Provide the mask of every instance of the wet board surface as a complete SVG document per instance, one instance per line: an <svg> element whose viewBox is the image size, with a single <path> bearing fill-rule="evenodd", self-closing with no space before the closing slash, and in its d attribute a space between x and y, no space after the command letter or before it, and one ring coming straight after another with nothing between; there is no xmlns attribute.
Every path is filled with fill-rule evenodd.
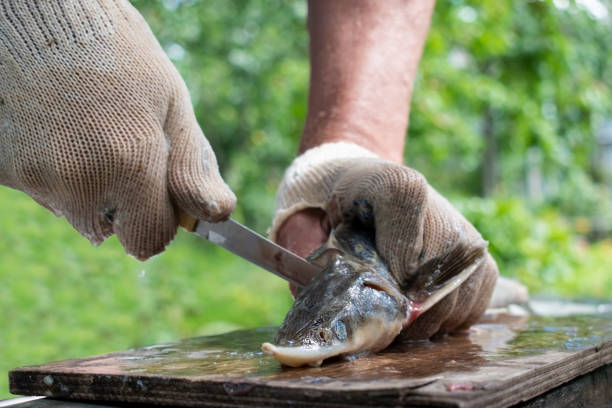
<svg viewBox="0 0 612 408"><path fill-rule="evenodd" d="M467 334L427 342L398 342L379 354L349 361L343 360L328 362L320 368L286 369L260 351L261 342L273 340L276 328L268 328L240 331L92 357L21 368L9 372L11 393L22 395L43 395L63 399L201 407L272 406L330 406L507 407L526 401L557 388L563 384L612 363L612 313L600 313L591 315L551 317L488 315ZM605 385L597 391L605 402L612 400L610 387Z"/></svg>

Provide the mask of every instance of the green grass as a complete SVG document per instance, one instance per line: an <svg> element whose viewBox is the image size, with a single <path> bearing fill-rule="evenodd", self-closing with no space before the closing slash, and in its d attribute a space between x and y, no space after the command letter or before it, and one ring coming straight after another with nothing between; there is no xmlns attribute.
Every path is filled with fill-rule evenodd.
<svg viewBox="0 0 612 408"><path fill-rule="evenodd" d="M11 368L62 359L80 357L241 328L280 324L292 301L284 281L190 234L182 232L163 254L145 263L141 263L126 255L114 237L96 249L72 229L66 221L55 217L20 192L3 188L0 192L0 357L0 399L9 397L7 373Z"/></svg>

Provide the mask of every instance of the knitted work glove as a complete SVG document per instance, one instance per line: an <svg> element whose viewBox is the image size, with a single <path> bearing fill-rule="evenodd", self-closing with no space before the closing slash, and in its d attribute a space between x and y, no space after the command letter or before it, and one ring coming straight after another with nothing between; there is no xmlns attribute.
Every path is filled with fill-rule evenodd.
<svg viewBox="0 0 612 408"><path fill-rule="evenodd" d="M444 198L429 185L421 174L414 170L382 159L367 150L353 144L343 142L325 144L311 149L295 159L286 172L277 194L277 208L270 234L273 240L277 240L277 232L287 218L299 211L310 208L319 208L325 211L332 226L357 220L361 223L374 229L377 250L402 288L410 289L410 284L424 279L414 275L419 268L433 258L444 256L461 244L463 248L486 248L486 243L472 225ZM488 305L498 273L494 259L485 251L485 256L473 274L460 286L422 315L405 330L403 335L409 338L425 338L467 328L480 317Z"/></svg>
<svg viewBox="0 0 612 408"><path fill-rule="evenodd" d="M179 208L193 217L214 221L226 219L234 208L235 197L220 176L214 153L196 121L188 91L182 79L165 54L144 20L127 0L0 0L0 183L23 191L59 216L63 216L82 234L96 245L115 232L127 252L142 260L162 251L176 233Z"/></svg>

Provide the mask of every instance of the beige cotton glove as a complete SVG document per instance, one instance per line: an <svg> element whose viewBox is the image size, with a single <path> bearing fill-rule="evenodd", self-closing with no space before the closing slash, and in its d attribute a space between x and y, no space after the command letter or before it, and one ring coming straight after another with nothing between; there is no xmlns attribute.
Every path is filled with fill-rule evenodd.
<svg viewBox="0 0 612 408"><path fill-rule="evenodd" d="M377 250L402 288L410 291L410 284L416 280L415 273L421 266L433 258L448 255L459 243L466 248L486 248L486 243L478 232L452 205L429 185L421 174L414 170L382 159L365 149L351 143L342 142L325 144L311 149L295 159L286 172L277 194L277 209L270 233L271 239L276 240L278 230L289 216L307 208L319 208L325 210L333 226L343 221L358 220L374 229ZM465 329L475 322L485 312L498 275L497 265L487 252L475 272L459 287L422 315L404 331L404 336L411 338L428 338L434 335Z"/></svg>
<svg viewBox="0 0 612 408"><path fill-rule="evenodd" d="M195 218L216 221L227 218L234 208L235 196L221 178L214 153L196 121L187 88L141 15L125 0L0 0L0 183L23 191L59 216L64 216L82 234L96 245L115 232L127 252L142 260L162 251L176 233L179 208Z"/></svg>

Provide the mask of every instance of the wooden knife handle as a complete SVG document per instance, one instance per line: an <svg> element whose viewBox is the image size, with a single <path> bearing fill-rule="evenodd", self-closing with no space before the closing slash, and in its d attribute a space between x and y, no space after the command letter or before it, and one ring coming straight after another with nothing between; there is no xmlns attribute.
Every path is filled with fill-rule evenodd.
<svg viewBox="0 0 612 408"><path fill-rule="evenodd" d="M198 220L186 213L181 210L179 210L179 225L189 232L193 232L195 229Z"/></svg>

